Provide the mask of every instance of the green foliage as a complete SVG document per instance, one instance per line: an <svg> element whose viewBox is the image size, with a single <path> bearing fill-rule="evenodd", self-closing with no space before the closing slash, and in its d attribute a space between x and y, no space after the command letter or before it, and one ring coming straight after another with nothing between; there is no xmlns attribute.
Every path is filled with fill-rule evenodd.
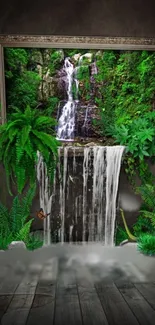
<svg viewBox="0 0 155 325"><path fill-rule="evenodd" d="M32 203L36 190L36 186L33 186L33 187L29 189L23 199L18 197L20 196L16 196L13 201L12 207L10 211L4 206L0 203L0 245L1 249L5 249L11 242L12 241L21 240L25 242L25 243L29 242L29 237L30 229L33 219L27 221L27 219L30 215L30 210Z"/></svg>
<svg viewBox="0 0 155 325"><path fill-rule="evenodd" d="M95 102L100 109L101 119L100 124L101 134L104 136L112 136L115 140L118 143L126 146L130 155L126 158L126 170L131 180L135 174L136 170L138 170L140 177L145 178L145 170L148 176L147 166L144 162L145 158L155 156L155 114L154 110L155 100L155 95L154 91L155 87L155 52L140 51L105 51L97 58L98 74L96 77L97 87ZM134 161L131 163L131 154Z"/></svg>
<svg viewBox="0 0 155 325"><path fill-rule="evenodd" d="M11 77L13 74L13 72L18 70L18 71L22 69L22 66L26 66L28 62L29 56L28 52L26 49L16 48L5 48L5 55L6 73L6 77L8 72L7 69L9 69L9 73L10 72L8 77Z"/></svg>
<svg viewBox="0 0 155 325"><path fill-rule="evenodd" d="M51 116L56 113L57 107L58 109L59 98L57 97L50 97L48 100L48 101L45 111L44 109L44 114L48 116Z"/></svg>
<svg viewBox="0 0 155 325"><path fill-rule="evenodd" d="M78 50L80 49L64 49L64 53L65 57L71 57L75 55L75 54L79 54L80 53L82 55L88 52L88 50L82 49Z"/></svg>
<svg viewBox="0 0 155 325"><path fill-rule="evenodd" d="M38 98L38 89L41 79L39 75L35 72L31 71L24 71L21 76L15 79L11 82L11 87L8 98L8 102L11 103L8 108L9 108L11 112L11 108L18 107L20 102L20 109L24 110L25 106L29 105L33 107L37 106Z"/></svg>
<svg viewBox="0 0 155 325"><path fill-rule="evenodd" d="M3 233L1 234L0 232L0 250L6 250L9 244L13 241L14 241L14 238L11 233L6 235L7 234Z"/></svg>
<svg viewBox="0 0 155 325"><path fill-rule="evenodd" d="M6 90L8 110L10 114L15 107L20 107L21 110L24 110L27 105L33 107L37 106L38 98L38 89L41 79L37 71L32 71L29 66L31 59L30 55L32 51L28 49L12 48L5 48L5 64L6 86Z"/></svg>
<svg viewBox="0 0 155 325"><path fill-rule="evenodd" d="M57 161L57 150L58 142L52 134L54 133L55 120L50 117L44 116L40 116L37 110L33 110L28 106L24 112L24 113L19 110L12 114L11 119L6 123L0 127L0 160L4 165L6 173L8 187L10 192L10 177L16 181L19 193L22 192L27 182L30 182L30 184L34 184L36 177L36 166L38 159L37 152L40 152L47 167L47 172L50 180L52 180L54 171Z"/></svg>
<svg viewBox="0 0 155 325"><path fill-rule="evenodd" d="M16 238L16 240L23 240L21 241L27 242L28 240L29 235L32 223L33 220L28 220L30 221L26 223L20 230Z"/></svg>
<svg viewBox="0 0 155 325"><path fill-rule="evenodd" d="M81 66L78 70L77 75L77 79L78 79L80 83L79 84L79 94L82 100L84 100L88 101L90 98L90 92L91 88L90 84L90 80L89 65L85 65L87 66Z"/></svg>
<svg viewBox="0 0 155 325"><path fill-rule="evenodd" d="M125 230L126 229L121 228L123 227L118 226L116 231L115 244L118 245L123 241L129 238L128 237L128 236Z"/></svg>
<svg viewBox="0 0 155 325"><path fill-rule="evenodd" d="M150 219L146 218L142 215L139 215L135 224L133 227L134 231L134 234L137 238L142 235L140 234L146 233L155 234L155 229L151 222L150 223Z"/></svg>
<svg viewBox="0 0 155 325"><path fill-rule="evenodd" d="M27 241L26 246L28 250L32 250L40 248L43 246L43 241L41 240L40 239L38 236L34 235L35 236L29 236L28 240Z"/></svg>
<svg viewBox="0 0 155 325"><path fill-rule="evenodd" d="M142 184L141 186L137 188L136 193L141 195L143 202L143 204L141 208L139 217L138 217L136 222L134 226L134 232L137 237L141 236L141 234L146 233L154 234L155 236L155 186L150 184Z"/></svg>
<svg viewBox="0 0 155 325"><path fill-rule="evenodd" d="M138 240L138 249L143 253L149 255L155 255L155 235L149 234L144 234L140 236Z"/></svg>
<svg viewBox="0 0 155 325"><path fill-rule="evenodd" d="M52 77L56 72L56 70L60 69L60 68L62 64L63 56L62 57L62 52L61 50L57 50L53 49L50 56L50 62L49 66L51 75Z"/></svg>
<svg viewBox="0 0 155 325"><path fill-rule="evenodd" d="M144 184L139 187L137 187L137 193L140 194L145 205L145 209L148 209L148 211L153 211L155 208L155 185L148 184Z"/></svg>
<svg viewBox="0 0 155 325"><path fill-rule="evenodd" d="M132 121L127 126L123 125L119 126L115 125L115 128L110 126L109 129L111 134L115 137L116 141L116 143L127 146L126 152L130 152L133 156L135 158L139 157L141 159L139 160L144 160L144 156L145 157L153 156L155 153L155 114L154 112L147 114L146 112L143 118L140 117Z"/></svg>

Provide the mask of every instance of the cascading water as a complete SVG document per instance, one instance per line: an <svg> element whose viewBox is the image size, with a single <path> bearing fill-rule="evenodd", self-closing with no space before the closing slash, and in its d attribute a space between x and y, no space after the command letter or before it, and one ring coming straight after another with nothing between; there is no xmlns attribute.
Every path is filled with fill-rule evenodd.
<svg viewBox="0 0 155 325"><path fill-rule="evenodd" d="M68 242L84 242L89 241L94 242L101 242L106 245L114 246L114 236L116 212L116 205L121 163L124 147L120 146L107 147L101 146L92 146L84 147L68 146L66 147L60 147L58 152L59 156L59 161L55 175L52 194L50 194L47 173L41 156L38 152L37 176L40 186L40 207L47 213L52 213L44 221L44 245L50 245L51 241L51 236L61 243ZM74 140L75 122L76 105L78 98L78 92L79 82L77 76L78 69L80 67L84 57L90 61L92 60L92 54L88 53L79 58L78 66L74 67L69 58L65 58L63 69L66 73L66 77L65 81L67 94L67 101L63 107L58 121L57 136L58 140L69 141ZM97 67L95 62L91 64L91 70L90 83L92 84L91 91L92 98L93 98L95 81L93 75L97 73ZM94 107L92 102L87 106L83 126L84 133L87 134L88 115L90 107ZM73 82L76 87L75 98L73 95Z"/></svg>
<svg viewBox="0 0 155 325"><path fill-rule="evenodd" d="M124 147L122 146L115 146L113 147L107 147L107 158L106 179L106 207L105 228L105 245L112 246L114 245L114 239L115 223L116 207L116 203L118 187L120 170L121 162L124 149Z"/></svg>
<svg viewBox="0 0 155 325"><path fill-rule="evenodd" d="M74 71L74 67L72 63L69 60L69 58L66 58L64 64L64 70L66 73L67 78L66 82L67 86L67 94L68 98L67 102L62 109L62 112L60 117L58 121L57 136L58 139L62 140L67 139L67 140L71 140L74 138L75 120L75 109L76 107L75 102L73 99L73 95L72 88L74 79L73 78ZM78 87L78 82L76 82L76 86Z"/></svg>
<svg viewBox="0 0 155 325"><path fill-rule="evenodd" d="M38 151L38 156L37 173L37 177L39 184L39 190L40 202L40 206L43 210L45 214L48 213L46 214L50 213L51 209L51 205L54 191L53 191L52 195L50 195L49 182L47 175L47 172L46 167L43 161L43 159L40 153ZM51 234L50 219L50 215L48 215L47 218L44 219L44 245L50 245L51 243ZM53 190L55 187L55 181L54 179L54 183Z"/></svg>
<svg viewBox="0 0 155 325"><path fill-rule="evenodd" d="M105 187L106 167L106 161L105 157L106 151L106 147L94 147L93 150L93 193L92 198L93 196L92 214L93 218L92 222L92 226L94 233L92 234L93 236L93 240L96 241L103 241L104 239L104 219L105 212L104 214L105 202Z"/></svg>
<svg viewBox="0 0 155 325"><path fill-rule="evenodd" d="M59 151L59 157L62 161L63 169L63 173L59 170L62 181L57 183L57 195L55 193L55 205L57 205L58 199L56 196L60 197L59 204L59 209L61 217L61 225L59 233L59 241L63 242L68 241L72 240L76 242L81 241L101 242L112 247L114 243L114 235L116 212L116 205L118 188L121 162L124 149L124 146L105 147L101 146L91 147L74 147L68 146L64 148L62 146ZM57 207L53 206L53 210L52 217L57 217L53 214ZM67 239L67 228L68 230L68 240Z"/></svg>

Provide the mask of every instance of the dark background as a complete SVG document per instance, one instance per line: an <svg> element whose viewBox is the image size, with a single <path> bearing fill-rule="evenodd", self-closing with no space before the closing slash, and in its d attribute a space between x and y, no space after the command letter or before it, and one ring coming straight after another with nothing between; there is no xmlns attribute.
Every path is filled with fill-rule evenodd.
<svg viewBox="0 0 155 325"><path fill-rule="evenodd" d="M41 34L46 35L50 35L87 36L109 36L113 37L117 36L128 37L143 37L150 38L155 36L155 0L102 0L24 0L0 0L2 2L0 5L0 34L22 34L37 35Z"/></svg>

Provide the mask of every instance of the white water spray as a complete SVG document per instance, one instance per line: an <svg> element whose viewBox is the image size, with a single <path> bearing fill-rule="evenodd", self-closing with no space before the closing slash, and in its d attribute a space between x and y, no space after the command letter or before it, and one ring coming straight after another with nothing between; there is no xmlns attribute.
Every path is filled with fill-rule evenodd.
<svg viewBox="0 0 155 325"><path fill-rule="evenodd" d="M105 180L106 172L105 159L106 147L104 147L98 146L93 148L93 157L94 155L93 164L93 193L92 198L93 196L92 214L93 218L92 222L93 232L94 230L94 234L90 234L94 236L94 241L104 241L104 230L105 224L104 226L105 220L104 216L105 194ZM97 221L96 224L96 228L95 225L95 216Z"/></svg>
<svg viewBox="0 0 155 325"><path fill-rule="evenodd" d="M116 204L118 188L120 171L122 157L125 147L123 146L115 146L111 147L107 147L107 153L106 158L107 158L106 179L106 206L105 227L105 245L112 246L114 245L114 234L115 228L116 208Z"/></svg>
<svg viewBox="0 0 155 325"><path fill-rule="evenodd" d="M72 90L73 82L74 66L73 65L69 60L69 58L66 58L64 64L64 69L66 73L67 77L67 94L68 98L67 102L62 109L62 112L60 117L58 121L57 138L61 140L67 139L71 140L74 138L75 120L75 103L73 99L73 94Z"/></svg>
<svg viewBox="0 0 155 325"><path fill-rule="evenodd" d="M53 195L50 195L49 182L47 174L47 170L42 157L40 153L38 151L37 153L38 157L37 172L37 177L39 184L39 189L40 205L40 209L41 207L46 215L47 212L47 214L51 212L51 208L52 200ZM48 247L51 243L51 234L50 219L50 215L46 217L43 222L44 234L44 245L48 245Z"/></svg>

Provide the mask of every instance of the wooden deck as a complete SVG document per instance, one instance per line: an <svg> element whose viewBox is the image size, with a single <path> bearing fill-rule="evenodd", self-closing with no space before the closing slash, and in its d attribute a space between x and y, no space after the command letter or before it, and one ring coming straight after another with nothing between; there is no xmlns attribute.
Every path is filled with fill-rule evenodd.
<svg viewBox="0 0 155 325"><path fill-rule="evenodd" d="M25 272L19 274L14 272L9 274L8 270L1 270L0 287L0 325L42 325L60 325L64 324L85 325L133 325L155 325L155 282L139 283L134 283L121 277L117 277L117 282L111 279L99 281L92 281L91 272L84 266L82 267L81 274L63 266L63 263L56 258L52 258L48 263L38 266L38 269Z"/></svg>

